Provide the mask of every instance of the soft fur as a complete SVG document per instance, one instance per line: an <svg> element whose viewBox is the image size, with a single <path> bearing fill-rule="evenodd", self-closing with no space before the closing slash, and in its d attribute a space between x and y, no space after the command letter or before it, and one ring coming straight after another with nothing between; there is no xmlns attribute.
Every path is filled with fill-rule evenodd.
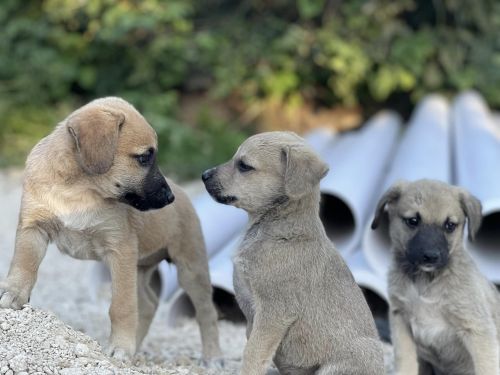
<svg viewBox="0 0 500 375"><path fill-rule="evenodd" d="M204 357L208 359L220 356L216 321L217 315L211 300L212 292L204 243L198 218L188 198L180 188L163 177L156 164L157 137L153 129L134 107L122 99L109 97L93 101L74 112L35 146L27 159L19 221L16 237L15 252L7 278L0 285L0 307L20 309L28 301L37 277L37 272L49 242L55 242L60 251L79 259L101 260L110 268L112 283L112 300L110 309L111 329L109 353L119 358L125 358L133 354L142 342L157 308L161 285L157 265L161 260L168 259L176 264L181 285L193 301L202 336Z"/></svg>
<svg viewBox="0 0 500 375"><path fill-rule="evenodd" d="M432 180L421 180L414 182L399 181L387 191L380 200L373 225L375 229L386 207L388 214L393 260L389 275L390 319L395 355L396 373L400 375L498 375L500 367L499 353L500 329L500 298L496 289L480 272L464 247L464 228L467 220L469 235L472 239L481 224L481 204L477 199L463 189ZM419 216L418 226L408 225L407 218ZM436 256L420 257L415 251ZM453 222L454 230L446 229ZM427 232L424 236L418 236L421 231Z"/></svg>
<svg viewBox="0 0 500 375"><path fill-rule="evenodd" d="M247 319L247 344L244 351L242 370L243 375L263 375L272 357L281 374L307 374L380 375L384 373L382 349L369 308L345 263L326 235L319 217L319 181L328 171L327 167L298 135L287 132L269 132L251 137L241 145L231 161L203 173L206 188L217 201L234 205L247 211L250 219L247 231L234 260L234 284L237 300Z"/></svg>

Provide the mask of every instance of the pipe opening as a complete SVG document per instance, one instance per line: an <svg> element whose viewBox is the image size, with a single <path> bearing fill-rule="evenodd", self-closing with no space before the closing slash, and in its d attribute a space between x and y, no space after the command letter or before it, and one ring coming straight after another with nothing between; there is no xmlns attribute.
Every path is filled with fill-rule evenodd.
<svg viewBox="0 0 500 375"><path fill-rule="evenodd" d="M213 301L217 311L219 320L226 320L235 323L244 323L247 321L237 303L235 296L231 293L221 288L213 287ZM170 308L170 324L175 326L181 319L179 318L195 318L195 310L191 300L186 293L182 293L175 301Z"/></svg>
<svg viewBox="0 0 500 375"><path fill-rule="evenodd" d="M494 212L485 216L484 217L481 226L476 236L475 240L477 247L489 253L484 255L489 255L493 258L500 259L500 231L498 230L500 227L500 212Z"/></svg>
<svg viewBox="0 0 500 375"><path fill-rule="evenodd" d="M327 235L335 244L340 249L344 248L352 238L355 228L355 222L353 213L346 203L337 196L329 194L322 194L320 206L320 217L323 223Z"/></svg>
<svg viewBox="0 0 500 375"><path fill-rule="evenodd" d="M378 332L381 339L382 340L389 343L391 342L389 322L388 319L389 306L385 299L378 294L374 291L366 287L360 286L365 298L372 313L375 323Z"/></svg>

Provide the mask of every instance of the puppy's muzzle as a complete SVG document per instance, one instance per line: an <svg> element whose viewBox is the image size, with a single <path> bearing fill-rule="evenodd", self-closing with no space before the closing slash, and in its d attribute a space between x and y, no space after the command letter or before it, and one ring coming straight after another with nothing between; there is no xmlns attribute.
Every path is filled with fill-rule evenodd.
<svg viewBox="0 0 500 375"><path fill-rule="evenodd" d="M154 164L144 179L143 189L143 193L133 192L127 192L123 194L120 200L123 202L128 204L139 210L144 211L161 208L171 203L175 200L175 197L167 183L164 177L159 170L156 164Z"/></svg>
<svg viewBox="0 0 500 375"><path fill-rule="evenodd" d="M406 259L415 270L418 269L425 271L432 271L443 268L448 263L449 248L447 240L441 228L437 226L422 226L414 236L409 241L407 245Z"/></svg>
<svg viewBox="0 0 500 375"><path fill-rule="evenodd" d="M216 179L217 168L212 168L205 171L202 175L202 179L207 190L210 195L218 202L224 204L230 204L236 201L238 199L234 196L227 196L222 193L222 188L219 181Z"/></svg>
<svg viewBox="0 0 500 375"><path fill-rule="evenodd" d="M216 171L216 168L212 168L203 172L202 177L203 182L206 182L210 180L214 175Z"/></svg>

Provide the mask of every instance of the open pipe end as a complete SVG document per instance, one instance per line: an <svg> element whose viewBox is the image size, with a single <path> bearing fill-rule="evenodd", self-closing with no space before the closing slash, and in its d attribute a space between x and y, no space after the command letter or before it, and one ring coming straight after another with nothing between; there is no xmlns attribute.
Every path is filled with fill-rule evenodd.
<svg viewBox="0 0 500 375"><path fill-rule="evenodd" d="M389 306L387 302L384 298L374 291L366 287L360 285L362 291L370 309L372 313L376 326L378 332L381 339L382 340L389 343L391 342L390 330L388 318Z"/></svg>
<svg viewBox="0 0 500 375"><path fill-rule="evenodd" d="M226 320L235 323L245 323L246 321L242 312L237 303L235 296L230 292L218 287L213 287L213 301L218 314L218 320ZM195 318L195 309L189 297L184 292L174 299L170 308L168 320L170 326L176 326L183 318Z"/></svg>
<svg viewBox="0 0 500 375"><path fill-rule="evenodd" d="M467 248L471 253L476 263L483 274L491 281L500 285L500 275L498 271L500 264L500 233L498 229L500 226L500 211L494 210L486 210L489 214L484 215L481 226L473 242L467 244Z"/></svg>
<svg viewBox="0 0 500 375"><path fill-rule="evenodd" d="M496 211L491 213L484 216L481 226L476 236L475 241L478 247L487 251L493 251L498 252L498 257L500 261L500 231L497 229L500 228L500 212Z"/></svg>
<svg viewBox="0 0 500 375"><path fill-rule="evenodd" d="M344 200L335 195L323 193L321 198L320 209L320 217L323 223L327 235L341 251L348 245L354 234L356 225L354 215L352 211Z"/></svg>

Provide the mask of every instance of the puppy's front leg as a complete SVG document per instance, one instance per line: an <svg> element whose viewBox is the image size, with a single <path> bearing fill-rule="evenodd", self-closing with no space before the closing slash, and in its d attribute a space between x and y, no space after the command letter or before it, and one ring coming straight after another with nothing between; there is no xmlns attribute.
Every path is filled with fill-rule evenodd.
<svg viewBox="0 0 500 375"><path fill-rule="evenodd" d="M17 230L16 236L15 251L6 280L0 283L0 308L6 308L21 309L23 305L27 303L36 280L39 266L45 255L48 243L48 236L44 232L37 228L24 228L20 225Z"/></svg>
<svg viewBox="0 0 500 375"><path fill-rule="evenodd" d="M284 317L283 314L276 311L257 309L253 322L253 326L247 343L244 351L241 375L262 375L266 373L266 370L272 358L289 328L293 323L294 319Z"/></svg>
<svg viewBox="0 0 500 375"><path fill-rule="evenodd" d="M390 317L390 323L391 333L394 350L395 369L397 375L415 375L419 374L417 358L416 347L408 327L403 318L398 310L391 310Z"/></svg>
<svg viewBox="0 0 500 375"><path fill-rule="evenodd" d="M111 274L112 292L112 300L109 312L111 323L111 330L110 345L108 349L108 354L118 359L123 360L129 359L135 353L136 347L136 335L138 323L137 284L137 246L134 246L134 240L129 243L121 243L119 251L113 251L105 258Z"/></svg>
<svg viewBox="0 0 500 375"><path fill-rule="evenodd" d="M465 346L471 355L474 366L475 374L488 375L500 375L499 343L496 334L496 329L495 324L491 322L490 324L486 324L484 328L479 331L473 330L475 331L468 330L463 336L463 341Z"/></svg>

